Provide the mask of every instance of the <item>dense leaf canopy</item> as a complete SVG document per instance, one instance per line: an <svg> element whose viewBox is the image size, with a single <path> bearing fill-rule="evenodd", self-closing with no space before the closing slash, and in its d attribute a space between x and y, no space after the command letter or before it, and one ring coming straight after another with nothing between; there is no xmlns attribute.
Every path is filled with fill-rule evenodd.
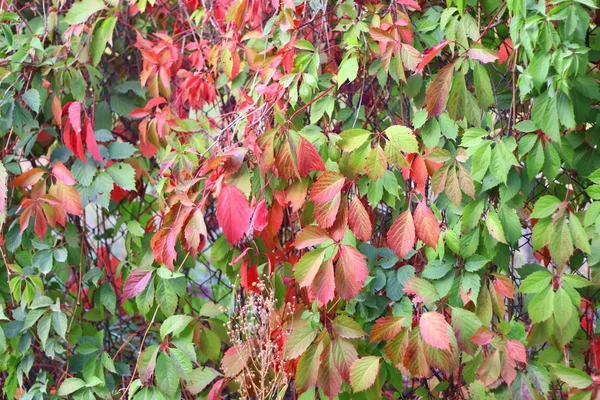
<svg viewBox="0 0 600 400"><path fill-rule="evenodd" d="M600 394L600 152L600 32L597 0L345 0L58 0L0 1L0 388L7 399L168 399L183 398L332 399L425 398L484 399L597 398Z"/></svg>

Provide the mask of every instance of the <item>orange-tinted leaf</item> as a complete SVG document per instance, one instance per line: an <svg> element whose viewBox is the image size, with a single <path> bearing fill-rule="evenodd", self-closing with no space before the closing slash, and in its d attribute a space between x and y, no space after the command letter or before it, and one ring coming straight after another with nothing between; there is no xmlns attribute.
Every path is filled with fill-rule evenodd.
<svg viewBox="0 0 600 400"><path fill-rule="evenodd" d="M376 181L381 178L382 178L384 174L387 167L387 162L385 154L382 148L378 144L378 146L370 150L370 152L366 159L365 167L367 174L372 181Z"/></svg>
<svg viewBox="0 0 600 400"><path fill-rule="evenodd" d="M383 317L378 319L375 324L371 331L370 336L370 343L377 341L390 340L397 336L400 332L405 326L406 317L397 317L391 316L389 317Z"/></svg>
<svg viewBox="0 0 600 400"><path fill-rule="evenodd" d="M282 145L280 150L277 156L277 171L279 176L285 179L292 179L301 178L289 144L288 141Z"/></svg>
<svg viewBox="0 0 600 400"><path fill-rule="evenodd" d="M371 238L372 234L372 224L368 214L364 206L358 197L354 197L354 198L350 206L348 221L351 229L355 236L360 240L364 242L368 242Z"/></svg>
<svg viewBox="0 0 600 400"><path fill-rule="evenodd" d="M525 348L523 344L516 340L512 339L507 342L505 347L505 351L512 359L522 363L527 363L527 356Z"/></svg>
<svg viewBox="0 0 600 400"><path fill-rule="evenodd" d="M496 273L491 274L496 278L494 281L494 287L498 293L503 295L508 298L513 299L514 297L514 293L515 289L514 288L513 281L508 277L504 275Z"/></svg>
<svg viewBox="0 0 600 400"><path fill-rule="evenodd" d="M208 234L203 215L199 208L192 212L187 222L183 231L183 237L182 244L194 255L203 249L206 242L206 238Z"/></svg>
<svg viewBox="0 0 600 400"><path fill-rule="evenodd" d="M414 216L416 232L417 238L427 245L433 248L437 247L440 231L439 222L427 205L423 199L416 208Z"/></svg>
<svg viewBox="0 0 600 400"><path fill-rule="evenodd" d="M61 205L67 213L75 215L82 215L83 212L80 195L76 188L65 184L58 180L55 184L50 187L49 194L55 197L59 201Z"/></svg>
<svg viewBox="0 0 600 400"><path fill-rule="evenodd" d="M297 154L300 175L304 177L308 175L311 172L316 170L319 171L325 171L326 169L322 159L318 152L310 142L301 136L299 136L299 140Z"/></svg>
<svg viewBox="0 0 600 400"><path fill-rule="evenodd" d="M439 115L445 110L448 97L452 82L454 67L454 63L450 63L439 70L439 71L427 89L425 99L425 108L427 109L429 117Z"/></svg>
<svg viewBox="0 0 600 400"><path fill-rule="evenodd" d="M331 227L335 220L341 201L341 195L337 194L331 201L324 203L315 203L314 208L314 216L315 220L321 228L325 229Z"/></svg>
<svg viewBox="0 0 600 400"><path fill-rule="evenodd" d="M326 171L319 177L312 187L310 198L317 203L325 203L330 201L336 197L340 192L345 182L344 176L332 171Z"/></svg>
<svg viewBox="0 0 600 400"><path fill-rule="evenodd" d="M415 232L415 226L410 209L408 209L399 215L390 228L387 235L387 242L389 246L399 258L403 258L413 247L416 239Z"/></svg>
<svg viewBox="0 0 600 400"><path fill-rule="evenodd" d="M62 162L58 161L55 164L52 169L52 175L60 181L65 184L70 186L77 183L70 171L68 170Z"/></svg>
<svg viewBox="0 0 600 400"><path fill-rule="evenodd" d="M362 287L368 275L368 271L366 261L366 257L355 248L348 245L341 245L339 250L340 254L336 264L335 278L337 291L342 298L349 300L356 296Z"/></svg>
<svg viewBox="0 0 600 400"><path fill-rule="evenodd" d="M314 225L311 225L304 228L296 237L294 244L295 248L300 250L308 247L315 246L324 242L331 239L325 231L319 227Z"/></svg>
<svg viewBox="0 0 600 400"><path fill-rule="evenodd" d="M241 190L234 186L223 184L218 197L217 212L216 212L218 220L228 241L233 245L240 240L246 232L250 226L251 213L248 200Z"/></svg>
<svg viewBox="0 0 600 400"><path fill-rule="evenodd" d="M474 343L480 345L486 345L490 343L496 335L486 327L481 326L483 327L478 328L476 332L471 336L470 340Z"/></svg>
<svg viewBox="0 0 600 400"><path fill-rule="evenodd" d="M422 315L419 321L419 325L421 329L421 333L425 342L435 348L443 350L450 350L450 337L448 331L449 326L443 315L437 312L427 312Z"/></svg>
<svg viewBox="0 0 600 400"><path fill-rule="evenodd" d="M45 173L46 171L40 168L34 168L22 174L17 177L11 182L9 186L18 186L23 187L32 186L38 182Z"/></svg>
<svg viewBox="0 0 600 400"><path fill-rule="evenodd" d="M333 240L340 242L344 238L348 225L348 213L347 198L344 196L341 201L341 202L336 218L329 231Z"/></svg>

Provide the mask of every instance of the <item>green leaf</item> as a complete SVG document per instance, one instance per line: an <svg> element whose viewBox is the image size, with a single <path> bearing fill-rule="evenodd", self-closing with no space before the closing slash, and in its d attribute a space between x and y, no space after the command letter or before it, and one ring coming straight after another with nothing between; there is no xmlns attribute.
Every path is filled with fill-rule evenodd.
<svg viewBox="0 0 600 400"><path fill-rule="evenodd" d="M535 99L532 109L532 119L548 137L554 141L560 141L560 136L557 102L557 96L550 97L547 91L545 92Z"/></svg>
<svg viewBox="0 0 600 400"><path fill-rule="evenodd" d="M160 280L157 287L156 294L156 299L160 307L164 314L168 316L172 315L175 311L177 306L178 298L169 281L167 280Z"/></svg>
<svg viewBox="0 0 600 400"><path fill-rule="evenodd" d="M537 293L541 291L547 287L552 279L552 274L546 270L538 271L533 273L526 277L519 288L520 293Z"/></svg>
<svg viewBox="0 0 600 400"><path fill-rule="evenodd" d="M529 304L528 309L529 315L532 323L537 323L542 322L546 320L551 317L554 311L554 292L551 285L546 287L543 291L535 295Z"/></svg>
<svg viewBox="0 0 600 400"><path fill-rule="evenodd" d="M565 290L561 287L555 292L554 301L554 307L555 321L560 327L564 327L570 321L571 315L574 310L574 306L569 296Z"/></svg>
<svg viewBox="0 0 600 400"><path fill-rule="evenodd" d="M578 217L574 214L569 215L569 225L573 242L576 248L581 250L586 253L591 254L591 249L588 236Z"/></svg>
<svg viewBox="0 0 600 400"><path fill-rule="evenodd" d="M294 329L287 339L283 351L284 357L287 359L295 359L305 352L306 349L310 346L317 334L317 331L309 324Z"/></svg>
<svg viewBox="0 0 600 400"><path fill-rule="evenodd" d="M372 356L369 356L356 360L353 364L350 371L350 380L352 388L355 392L365 391L374 384L379 374L380 362L380 357Z"/></svg>
<svg viewBox="0 0 600 400"><path fill-rule="evenodd" d="M30 89L21 96L23 100L33 111L37 113L39 111L41 103L41 98L39 92L35 89Z"/></svg>
<svg viewBox="0 0 600 400"><path fill-rule="evenodd" d="M507 243L505 237L504 230L501 223L500 219L495 211L489 210L485 221L488 231L492 237L501 243Z"/></svg>
<svg viewBox="0 0 600 400"><path fill-rule="evenodd" d="M337 143L338 147L344 151L350 152L355 150L362 146L369 138L372 132L362 129L358 128L354 128L343 131L340 135L341 139Z"/></svg>
<svg viewBox="0 0 600 400"><path fill-rule="evenodd" d="M474 255L466 259L465 265L465 269L470 272L474 272L479 270L485 266L489 261L489 260L484 257L480 255Z"/></svg>
<svg viewBox="0 0 600 400"><path fill-rule="evenodd" d="M61 385L58 391L58 396L66 396L86 386L86 384L83 380L76 378L67 378Z"/></svg>
<svg viewBox="0 0 600 400"><path fill-rule="evenodd" d="M347 81L351 82L355 80L357 76L359 67L357 57L350 56L343 60L339 67L337 79L338 84L338 88L341 87L344 82Z"/></svg>
<svg viewBox="0 0 600 400"><path fill-rule="evenodd" d="M592 385L593 381L591 377L584 372L578 369L572 368L567 367L563 365L554 363L549 363L551 369L551 373L570 386L580 389L584 389Z"/></svg>
<svg viewBox="0 0 600 400"><path fill-rule="evenodd" d="M193 319L193 317L186 315L175 315L166 319L161 325L160 329L160 333L161 339L164 339L168 334L172 334L174 336L182 332Z"/></svg>
<svg viewBox="0 0 600 400"><path fill-rule="evenodd" d="M549 250L557 265L560 266L565 265L574 252L573 241L567 220L563 218L557 223L556 228L552 235L549 246Z"/></svg>
<svg viewBox="0 0 600 400"><path fill-rule="evenodd" d="M474 72L474 83L475 95L481 108L485 110L490 106L495 103L495 100L492 88L490 79L484 67L480 63L475 63Z"/></svg>
<svg viewBox="0 0 600 400"><path fill-rule="evenodd" d="M192 371L189 377L187 385L187 390L196 395L201 392L217 377L221 375L220 373L213 369L209 367L201 367Z"/></svg>
<svg viewBox="0 0 600 400"><path fill-rule="evenodd" d="M535 88L539 90L543 84L546 82L549 70L550 64L550 58L548 53L540 52L536 52L529 65L527 71L532 78Z"/></svg>
<svg viewBox="0 0 600 400"><path fill-rule="evenodd" d="M407 126L394 125L387 128L385 132L389 140L391 145L395 147L398 150L405 153L418 153L418 143L414 134Z"/></svg>
<svg viewBox="0 0 600 400"><path fill-rule="evenodd" d="M92 65L95 66L98 64L101 58L104 53L107 43L112 40L113 31L115 27L117 19L114 15L96 23L93 33L91 45Z"/></svg>
<svg viewBox="0 0 600 400"><path fill-rule="evenodd" d="M157 386L166 394L172 398L174 398L179 386L180 377L173 365L169 356L165 353L161 352L158 357L156 364L156 371L160 371L155 376Z"/></svg>
<svg viewBox="0 0 600 400"><path fill-rule="evenodd" d="M311 285L320 267L324 260L325 253L325 249L315 249L303 255L301 259L294 265L294 277L300 287L306 287Z"/></svg>
<svg viewBox="0 0 600 400"><path fill-rule="evenodd" d="M89 17L101 10L106 9L106 6L102 0L83 0L73 4L67 13L64 21L70 25L79 24L86 22Z"/></svg>
<svg viewBox="0 0 600 400"><path fill-rule="evenodd" d="M123 189L128 190L135 190L135 171L131 165L124 163L116 163L107 168L106 170L115 183Z"/></svg>
<svg viewBox="0 0 600 400"><path fill-rule="evenodd" d="M532 218L536 218L538 219L548 217L555 212L560 201L559 199L555 197L550 195L546 195L539 198L534 207L534 209L531 215Z"/></svg>

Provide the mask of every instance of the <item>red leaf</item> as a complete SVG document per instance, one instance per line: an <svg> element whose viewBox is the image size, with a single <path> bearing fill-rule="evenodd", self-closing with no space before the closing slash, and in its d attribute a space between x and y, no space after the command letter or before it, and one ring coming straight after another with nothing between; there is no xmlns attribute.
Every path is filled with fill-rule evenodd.
<svg viewBox="0 0 600 400"><path fill-rule="evenodd" d="M206 238L208 234L203 215L200 209L198 208L192 212L187 221L183 230L182 243L187 250L194 256L203 249L206 243Z"/></svg>
<svg viewBox="0 0 600 400"><path fill-rule="evenodd" d="M452 82L454 67L454 62L441 68L427 89L425 99L425 106L428 112L428 116L438 116L445 110Z"/></svg>
<svg viewBox="0 0 600 400"><path fill-rule="evenodd" d="M341 245L339 252L340 254L336 264L335 278L337 291L342 298L349 300L356 296L361 289L368 275L368 271L366 261L366 257L355 248L348 245Z"/></svg>
<svg viewBox="0 0 600 400"><path fill-rule="evenodd" d="M310 198L317 203L325 203L333 199L338 194L339 194L345 182L344 176L332 171L326 171L319 177L312 187Z"/></svg>
<svg viewBox="0 0 600 400"><path fill-rule="evenodd" d="M416 1L412 0L399 0L398 3L404 5L408 7L410 7L419 11L423 11L422 10L420 6Z"/></svg>
<svg viewBox="0 0 600 400"><path fill-rule="evenodd" d="M80 134L82 130L81 117L81 112L82 110L81 103L75 101L70 104L68 108L68 113L70 124L72 128L76 133Z"/></svg>
<svg viewBox="0 0 600 400"><path fill-rule="evenodd" d="M251 213L248 200L241 190L234 186L223 184L218 197L217 212L217 218L228 241L233 245L241 239L250 226Z"/></svg>
<svg viewBox="0 0 600 400"><path fill-rule="evenodd" d="M260 288L256 284L260 282L258 273L258 269L256 265L249 265L248 260L243 260L240 270L240 283L243 288L248 291L258 293L260 292Z"/></svg>
<svg viewBox="0 0 600 400"><path fill-rule="evenodd" d="M294 246L298 249L303 249L308 247L315 246L324 242L331 239L325 231L319 227L314 225L311 225L304 228L296 237L294 242Z"/></svg>
<svg viewBox="0 0 600 400"><path fill-rule="evenodd" d="M307 140L301 136L299 136L299 140L297 154L300 175L304 177L308 175L311 172L316 170L321 171L325 171L326 169L321 157L317 151L311 143Z"/></svg>
<svg viewBox="0 0 600 400"><path fill-rule="evenodd" d="M498 63L501 65L505 63L509 58L512 53L513 47L512 41L510 37L504 40L504 41L500 46L498 54Z"/></svg>
<svg viewBox="0 0 600 400"><path fill-rule="evenodd" d="M334 280L334 274L333 263L331 259L329 259L322 263L312 283L312 289L315 296L318 300L319 307L325 305L334 298L334 289L335 285Z"/></svg>
<svg viewBox="0 0 600 400"><path fill-rule="evenodd" d="M253 229L260 232L267 226L268 222L268 211L266 207L266 202L264 198L259 201L254 210L254 213L252 219L252 225Z"/></svg>
<svg viewBox="0 0 600 400"><path fill-rule="evenodd" d="M102 156L99 149L91 122L88 116L86 114L85 119L85 143L87 148L90 152L94 160L101 162L102 160Z"/></svg>
<svg viewBox="0 0 600 400"><path fill-rule="evenodd" d="M416 185L416 191L420 193L425 193L425 188L429 174L427 168L424 158L420 154L416 154L411 164L410 176L413 181Z"/></svg>
<svg viewBox="0 0 600 400"><path fill-rule="evenodd" d="M409 208L399 216L390 228L387 235L387 242L389 246L399 258L402 258L411 251L415 243L416 236L415 235L415 225Z"/></svg>
<svg viewBox="0 0 600 400"><path fill-rule="evenodd" d="M421 62L417 65L416 70L417 74L422 74L425 67L450 41L445 40L426 50L423 54L423 58Z"/></svg>
<svg viewBox="0 0 600 400"><path fill-rule="evenodd" d="M371 238L372 234L372 224L368 214L364 206L361 201L358 197L354 197L350 207L349 214L349 222L350 228L356 237L360 240L364 242L368 242Z"/></svg>
<svg viewBox="0 0 600 400"><path fill-rule="evenodd" d="M450 337L448 333L448 328L449 326L443 315L437 312L427 312L420 317L419 324L421 329L421 333L425 342L435 348L443 350L450 350Z"/></svg>
<svg viewBox="0 0 600 400"><path fill-rule="evenodd" d="M437 247L440 231L439 222L427 205L423 199L416 208L414 216L417 238L427 245L433 248Z"/></svg>
<svg viewBox="0 0 600 400"><path fill-rule="evenodd" d="M144 269L134 269L129 275L125 284L123 291L123 301L135 297L145 289L152 275L152 270Z"/></svg>

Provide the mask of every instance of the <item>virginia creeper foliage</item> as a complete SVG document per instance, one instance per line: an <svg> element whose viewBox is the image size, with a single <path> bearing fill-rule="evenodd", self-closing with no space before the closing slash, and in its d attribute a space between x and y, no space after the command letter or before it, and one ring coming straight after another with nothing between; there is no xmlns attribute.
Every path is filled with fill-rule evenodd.
<svg viewBox="0 0 600 400"><path fill-rule="evenodd" d="M0 388L7 399L174 399L178 398L337 399L451 398L456 399L594 399L600 397L600 151L600 32L597 0L268 0L0 0L0 265Z"/></svg>

